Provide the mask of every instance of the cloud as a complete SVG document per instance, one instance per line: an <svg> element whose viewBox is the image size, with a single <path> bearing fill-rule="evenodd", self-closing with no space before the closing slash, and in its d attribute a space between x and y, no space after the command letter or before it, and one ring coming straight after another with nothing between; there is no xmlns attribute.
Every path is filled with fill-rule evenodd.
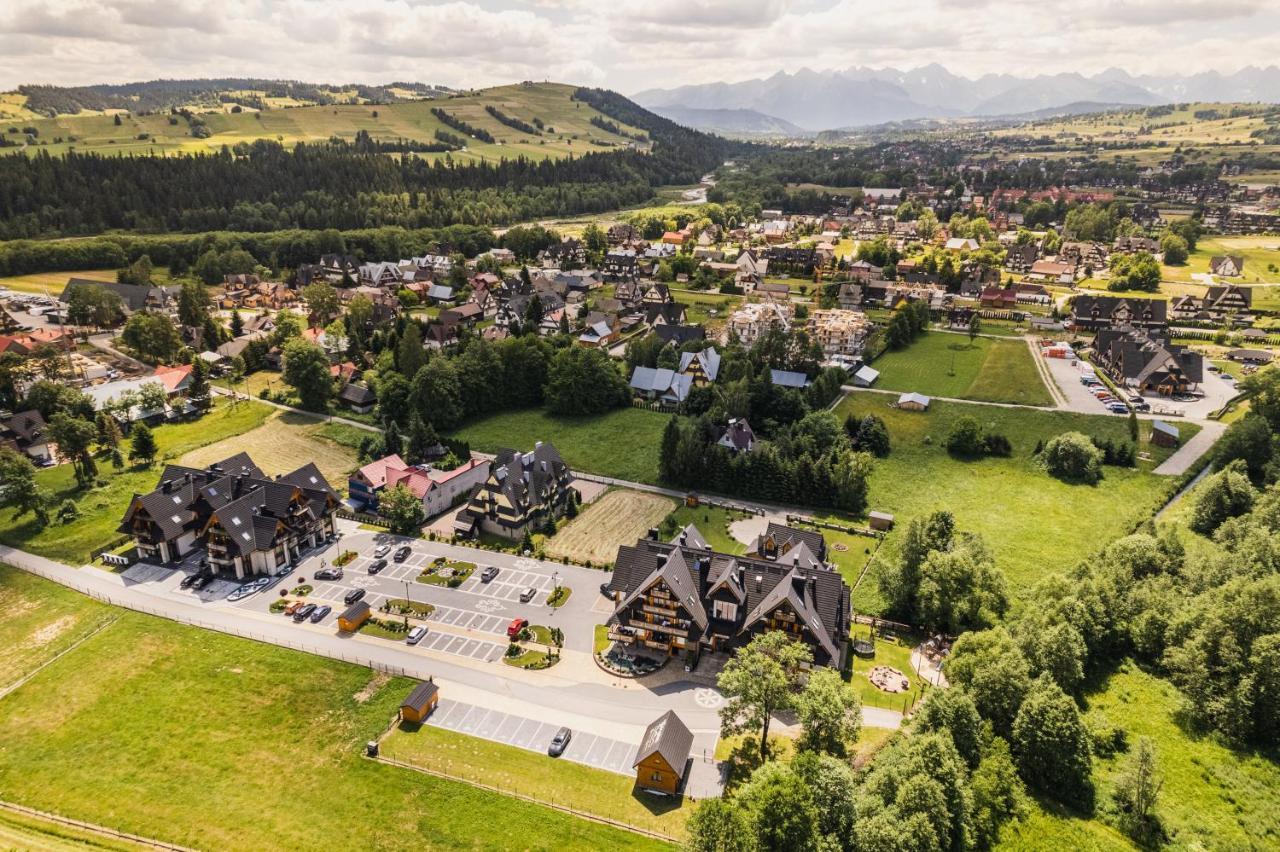
<svg viewBox="0 0 1280 852"><path fill-rule="evenodd" d="M228 76L288 77L323 82L412 80L466 87L545 78L605 85L625 92L695 83L763 78L805 67L824 70L862 66L912 68L936 62L961 75L1077 72L1088 75L1116 65L1136 73L1182 73L1273 64L1280 30L1280 4L1274 0L1046 0L1034 6L1018 0L898 0L889 7L877 0L509 0L0 0L0 89L38 80L68 85L173 77Z"/></svg>

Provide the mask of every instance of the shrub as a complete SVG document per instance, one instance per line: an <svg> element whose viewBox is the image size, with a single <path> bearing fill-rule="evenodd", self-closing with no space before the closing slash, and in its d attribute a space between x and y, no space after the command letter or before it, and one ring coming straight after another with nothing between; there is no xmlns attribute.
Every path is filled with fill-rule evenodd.
<svg viewBox="0 0 1280 852"><path fill-rule="evenodd" d="M520 646L514 642L510 642L506 651L506 656L509 657L514 658L518 656L523 652Z"/></svg>
<svg viewBox="0 0 1280 852"><path fill-rule="evenodd" d="M1066 481L1094 484L1102 477L1103 452L1097 448L1089 437L1079 432L1067 432L1051 438L1045 445L1042 456L1043 465L1051 475Z"/></svg>

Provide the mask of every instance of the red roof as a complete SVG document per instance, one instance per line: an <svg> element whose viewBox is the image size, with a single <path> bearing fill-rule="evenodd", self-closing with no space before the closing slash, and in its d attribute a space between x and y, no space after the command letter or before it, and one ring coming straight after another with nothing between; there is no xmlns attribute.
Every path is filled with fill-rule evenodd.
<svg viewBox="0 0 1280 852"><path fill-rule="evenodd" d="M190 377L193 368L190 364L171 367L161 366L156 369L154 378L158 379L169 393L176 392Z"/></svg>
<svg viewBox="0 0 1280 852"><path fill-rule="evenodd" d="M360 468L359 475L365 479L374 489L386 486L388 468L398 469L404 469L406 465L400 456L394 454L374 461Z"/></svg>
<svg viewBox="0 0 1280 852"><path fill-rule="evenodd" d="M0 353L12 351L20 355L27 354L30 350L28 344L29 339L25 336L8 336L0 335Z"/></svg>

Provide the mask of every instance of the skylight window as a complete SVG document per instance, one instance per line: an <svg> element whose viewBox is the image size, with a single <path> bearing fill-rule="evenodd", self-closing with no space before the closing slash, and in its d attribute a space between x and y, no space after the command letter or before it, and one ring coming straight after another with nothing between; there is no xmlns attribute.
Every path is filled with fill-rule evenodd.
<svg viewBox="0 0 1280 852"><path fill-rule="evenodd" d="M233 517L231 520L234 525L238 527L242 524L240 517Z"/></svg>
<svg viewBox="0 0 1280 852"><path fill-rule="evenodd" d="M181 523L181 517L176 514L171 516L171 520L175 523Z"/></svg>
<svg viewBox="0 0 1280 852"><path fill-rule="evenodd" d="M179 505L182 503L182 499L181 495L176 494L172 496L172 500L175 505Z"/></svg>
<svg viewBox="0 0 1280 852"><path fill-rule="evenodd" d="M247 531L241 533L241 536L244 541L249 542L251 539L250 533Z"/></svg>
<svg viewBox="0 0 1280 852"><path fill-rule="evenodd" d="M312 484L318 484L318 479L314 476L310 476L309 479Z"/></svg>
<svg viewBox="0 0 1280 852"><path fill-rule="evenodd" d="M217 496L218 492L216 488L214 487L209 487L209 493L214 496Z"/></svg>

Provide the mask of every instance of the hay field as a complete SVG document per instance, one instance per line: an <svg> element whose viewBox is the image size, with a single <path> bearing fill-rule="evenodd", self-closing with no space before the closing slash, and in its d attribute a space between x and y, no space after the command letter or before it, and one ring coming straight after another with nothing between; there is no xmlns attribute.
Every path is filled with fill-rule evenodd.
<svg viewBox="0 0 1280 852"><path fill-rule="evenodd" d="M677 505L676 501L669 497L626 489L617 489L610 491L582 511L582 513L546 542L545 549L549 555L582 562L605 563L613 560L620 545L631 544L645 535L650 528L659 526L662 521Z"/></svg>
<svg viewBox="0 0 1280 852"><path fill-rule="evenodd" d="M291 472L309 462L315 463L335 490L345 493L347 474L358 466L357 455L350 449L320 436L320 432L324 427L324 422L302 415L277 411L260 426L250 431L223 440L188 453L179 460L180 464L200 467L215 463L238 452L247 452L264 473L272 476Z"/></svg>

